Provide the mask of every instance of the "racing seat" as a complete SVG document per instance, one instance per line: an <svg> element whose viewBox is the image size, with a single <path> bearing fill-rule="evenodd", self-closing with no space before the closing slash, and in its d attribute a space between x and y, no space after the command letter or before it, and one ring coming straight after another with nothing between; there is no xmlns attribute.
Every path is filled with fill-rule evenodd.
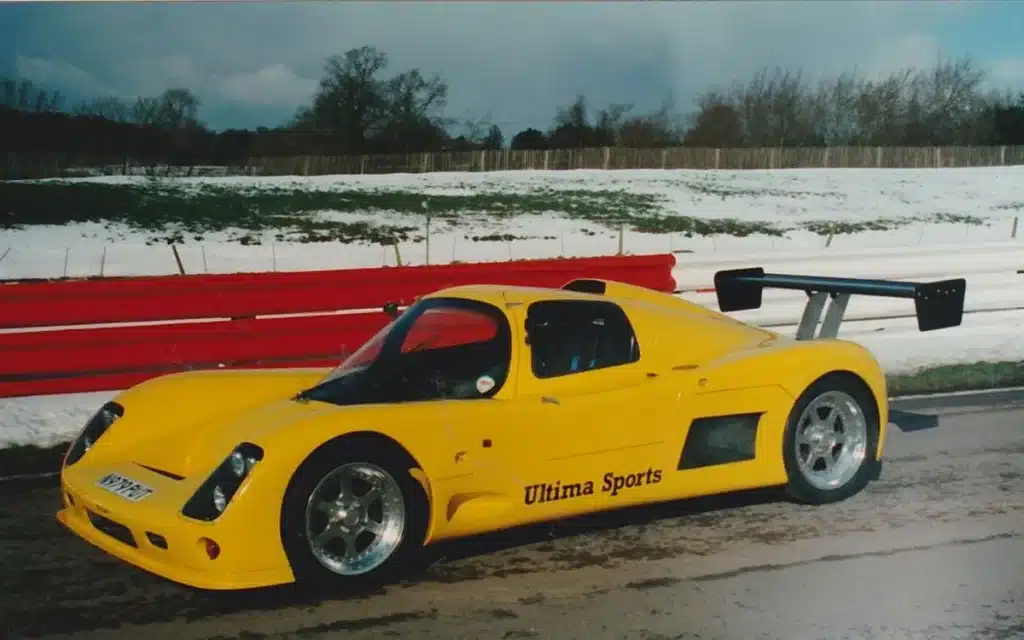
<svg viewBox="0 0 1024 640"><path fill-rule="evenodd" d="M548 335L540 335L534 342L534 355L538 374L544 377L556 377L632 361L631 355L635 347L635 341L631 335L628 341L620 340L618 332L598 321L592 321L575 327L565 333L558 331ZM569 334L560 341L555 342L555 335L564 335Z"/></svg>

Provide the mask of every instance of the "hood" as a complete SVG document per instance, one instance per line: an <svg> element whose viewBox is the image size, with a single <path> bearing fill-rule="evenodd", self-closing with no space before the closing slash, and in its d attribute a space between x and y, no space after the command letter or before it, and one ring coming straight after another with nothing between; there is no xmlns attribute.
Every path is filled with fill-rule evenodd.
<svg viewBox="0 0 1024 640"><path fill-rule="evenodd" d="M300 424L323 413L335 412L345 408L319 403L306 403L286 399L273 401L261 406L241 411L232 416L221 415L211 420L190 424L184 424L177 432L170 432L134 448L131 458L133 462L161 471L188 478L197 473L206 473L224 459L234 447L243 442L259 444L272 434L284 429L299 428Z"/></svg>
<svg viewBox="0 0 1024 640"><path fill-rule="evenodd" d="M128 460L173 475L186 477L219 461L239 442L254 441L267 431L286 427L330 407L291 401L298 392L315 384L327 371L320 369L295 370L249 370L188 372L151 379L119 395L114 400L124 408L124 414L97 443L88 456L95 460Z"/></svg>

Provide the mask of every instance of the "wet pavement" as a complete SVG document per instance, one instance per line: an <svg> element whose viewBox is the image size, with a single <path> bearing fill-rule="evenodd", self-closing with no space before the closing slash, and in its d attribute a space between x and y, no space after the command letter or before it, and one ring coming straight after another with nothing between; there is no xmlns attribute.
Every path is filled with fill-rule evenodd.
<svg viewBox="0 0 1024 640"><path fill-rule="evenodd" d="M546 638L564 640L697 638L815 640L819 638L1024 639L1024 412L1007 408L927 409L927 403L906 403L914 412L897 416L907 431L892 427L883 476L859 496L840 504L814 508L773 501L770 491L631 510L451 544L439 550L443 557L412 581L361 597L314 599L283 588L243 594L204 593L174 585L114 560L62 530L53 518L60 494L50 487L2 497L0 519L0 638L53 637L140 639L371 638Z"/></svg>

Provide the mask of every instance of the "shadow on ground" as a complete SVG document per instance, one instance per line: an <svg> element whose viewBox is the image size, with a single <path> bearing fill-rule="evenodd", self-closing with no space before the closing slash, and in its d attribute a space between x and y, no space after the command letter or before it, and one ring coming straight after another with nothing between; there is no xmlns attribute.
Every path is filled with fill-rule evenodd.
<svg viewBox="0 0 1024 640"><path fill-rule="evenodd" d="M937 428L939 425L939 416L895 409L890 409L890 422L895 425L903 432L912 432Z"/></svg>
<svg viewBox="0 0 1024 640"><path fill-rule="evenodd" d="M718 512L777 501L780 495L777 490L761 490L633 508L586 516L550 524L529 526L438 545L429 549L425 560L430 563L399 583L359 592L314 592L290 586L234 592L201 591L174 584L114 560L62 531L50 517L45 519L43 535L73 554L75 566L57 566L11 546L19 536L4 541L5 571L15 555L23 559L20 566L0 579L0 587L23 594L0 602L0 637L27 637L177 620L189 621L247 611L269 611L300 607L311 607L325 601L364 600L425 583L449 584L508 575L538 573L604 564L609 561L638 560L677 555L679 551L660 549L661 556L650 556L651 549L630 546L628 551L619 550L613 558L600 553L600 545L586 545L587 549L561 552L557 568L540 562L503 562L504 558L482 561L486 555L534 546L598 532L606 535L624 527L647 525L674 518L686 518L688 526L714 526ZM376 627L375 618L346 622L360 628ZM40 533L24 531L32 537L38 541Z"/></svg>

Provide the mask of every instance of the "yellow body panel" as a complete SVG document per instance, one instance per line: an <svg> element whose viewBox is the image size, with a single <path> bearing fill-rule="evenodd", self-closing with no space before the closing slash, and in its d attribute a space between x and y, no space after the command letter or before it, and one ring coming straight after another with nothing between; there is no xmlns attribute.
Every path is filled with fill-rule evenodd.
<svg viewBox="0 0 1024 640"><path fill-rule="evenodd" d="M604 296L559 290L495 286L456 287L431 294L486 302L506 313L513 336L508 380L494 398L348 406L291 400L297 392L313 385L328 372L323 369L191 372L160 377L134 387L115 398L126 412L77 463L63 469L64 506L57 518L82 538L129 563L179 582L203 588L234 589L286 583L294 580L280 537L281 504L289 482L299 465L321 444L349 434L373 432L400 444L416 462L415 476L424 486L431 504L426 544L525 524L634 505L781 484L787 480L782 460L782 433L796 398L815 380L832 371L847 371L861 378L877 400L883 435L888 418L884 375L871 353L857 345L837 340L796 342L669 295L611 282ZM609 300L623 308L636 333L641 355L635 363L548 379L534 377L523 328L530 303L554 299ZM743 413L761 414L753 460L679 471L678 464L692 419ZM260 445L266 453L219 519L204 523L181 515L182 506L224 457L242 441ZM96 481L112 470L154 488L152 496L132 503L98 486ZM124 545L89 524L86 507L130 528L140 547ZM202 538L216 540L222 551L214 561L205 555ZM166 551L148 543L146 532L158 533L169 542Z"/></svg>

